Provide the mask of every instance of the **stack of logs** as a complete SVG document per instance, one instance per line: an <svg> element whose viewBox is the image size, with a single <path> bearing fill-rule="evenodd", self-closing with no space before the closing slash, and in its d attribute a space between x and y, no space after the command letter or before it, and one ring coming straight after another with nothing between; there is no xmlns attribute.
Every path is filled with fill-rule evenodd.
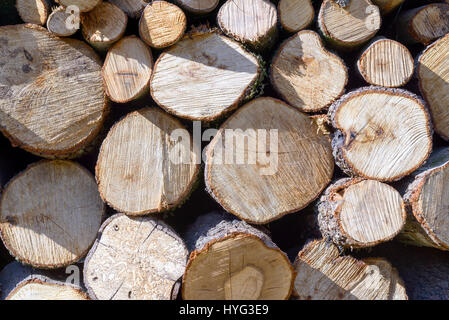
<svg viewBox="0 0 449 320"><path fill-rule="evenodd" d="M2 299L364 299L449 298L448 288L428 290L421 281L418 290L430 295L416 295L394 260L369 256L372 249L399 242L449 252L449 1L359 0L177 0L170 2L159 0L5 0L0 7L0 130L4 136L0 142L0 236L9 254L1 255L0 290ZM417 268L415 277L449 282L447 258L442 266ZM414 267L420 263L414 249L403 250L398 253ZM71 268L80 274L68 280L66 272Z"/></svg>

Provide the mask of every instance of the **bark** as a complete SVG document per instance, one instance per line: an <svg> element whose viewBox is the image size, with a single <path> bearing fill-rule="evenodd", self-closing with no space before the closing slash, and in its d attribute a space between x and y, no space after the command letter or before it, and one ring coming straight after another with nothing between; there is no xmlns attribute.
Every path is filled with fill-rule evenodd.
<svg viewBox="0 0 449 320"><path fill-rule="evenodd" d="M277 10L278 8L279 21L283 29L291 33L300 31L308 27L312 23L315 14L314 9L310 0L279 0Z"/></svg>

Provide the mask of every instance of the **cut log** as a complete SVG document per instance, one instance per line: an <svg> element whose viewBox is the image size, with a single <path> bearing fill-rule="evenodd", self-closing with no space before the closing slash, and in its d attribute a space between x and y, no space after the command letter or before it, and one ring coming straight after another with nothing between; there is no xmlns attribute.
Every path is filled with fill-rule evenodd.
<svg viewBox="0 0 449 320"><path fill-rule="evenodd" d="M53 0L57 3L64 7L68 7L72 8L73 7L77 7L80 13L81 12L87 12L93 10L96 6L102 2L102 0Z"/></svg>
<svg viewBox="0 0 449 320"><path fill-rule="evenodd" d="M73 14L64 7L60 6L60 7L55 8L49 16L47 20L47 29L52 33L57 36L62 37L66 37L70 36L74 34L79 30L80 26L80 17Z"/></svg>
<svg viewBox="0 0 449 320"><path fill-rule="evenodd" d="M352 50L357 48L371 39L377 32L380 28L381 22L381 18L379 8L372 4L371 0L351 0L347 6L343 7L339 6L335 1L329 0L324 0L321 5L318 17L318 26L324 37L333 45L340 49Z"/></svg>
<svg viewBox="0 0 449 320"><path fill-rule="evenodd" d="M343 96L329 108L329 116L336 131L333 137L332 144L337 165L348 175L357 176L380 181L395 181L409 174L418 168L429 157L432 147L432 130L430 117L424 102L417 96L405 90L399 89L388 89L380 87L365 87L353 91Z"/></svg>
<svg viewBox="0 0 449 320"><path fill-rule="evenodd" d="M402 230L406 219L406 213L401 195L392 187L384 183L372 180L365 180L361 178L345 178L339 180L327 188L318 205L318 222L324 239L329 239L339 246L345 248L359 248L373 246L392 239Z"/></svg>
<svg viewBox="0 0 449 320"><path fill-rule="evenodd" d="M57 282L45 277L38 277L38 278L26 280L21 282L17 286L9 295L5 300L89 300L88 295L79 288L68 284Z"/></svg>
<svg viewBox="0 0 449 320"><path fill-rule="evenodd" d="M253 96L257 88L262 71L257 58L243 49L241 45L230 39L213 32L198 32L192 34L161 54L156 62L150 83L152 96L155 102L169 112L183 118L208 121L214 120L220 117L225 113L234 109L246 98Z"/></svg>
<svg viewBox="0 0 449 320"><path fill-rule="evenodd" d="M120 39L124 34L126 29L128 18L126 14L116 5L106 2L102 2L89 12L81 15L81 30L84 38L92 47L101 52L106 51L109 47Z"/></svg>
<svg viewBox="0 0 449 320"><path fill-rule="evenodd" d="M196 222L188 229L186 237L190 248L195 250L191 254L183 279L182 292L183 300L275 300L288 299L292 290L293 280L295 275L287 256L281 251L277 247L265 233L237 219L233 219L228 214L213 213L198 217Z"/></svg>
<svg viewBox="0 0 449 320"><path fill-rule="evenodd" d="M363 52L357 62L357 67L358 71L366 82L373 85L387 87L401 87L408 83L412 76L414 71L414 61L412 56L407 47L396 41L384 38L380 38L372 42Z"/></svg>
<svg viewBox="0 0 449 320"><path fill-rule="evenodd" d="M129 36L122 39L117 43L111 47L107 54L102 71L106 92L110 99L115 102L122 103L128 102L142 97L149 92L149 84L153 67L153 60L151 50L147 47L145 43L135 36Z"/></svg>
<svg viewBox="0 0 449 320"><path fill-rule="evenodd" d="M143 11L146 5L148 4L149 0L109 0L107 1L117 6L129 16L127 17L133 18L131 19L136 19L140 18Z"/></svg>
<svg viewBox="0 0 449 320"><path fill-rule="evenodd" d="M184 274L188 256L188 251L184 243L174 230L162 221L149 217L129 217L123 214L116 214L105 221L101 228L99 235L85 262L84 273L85 284L88 289L89 296L94 299L107 300L168 300L177 295L172 290L178 287L173 285Z"/></svg>
<svg viewBox="0 0 449 320"><path fill-rule="evenodd" d="M378 6L382 14L383 15L387 15L399 6L405 1L403 0L374 0L371 2L377 6Z"/></svg>
<svg viewBox="0 0 449 320"><path fill-rule="evenodd" d="M252 100L237 111L225 122L207 148L206 159L205 177L207 190L225 210L251 223L264 224L277 219L288 213L299 211L317 198L330 181L333 174L334 165L329 138L318 130L317 123L293 107L273 98L264 97Z"/></svg>
<svg viewBox="0 0 449 320"><path fill-rule="evenodd" d="M322 110L328 106L343 94L348 78L347 70L343 61L337 56L331 53L325 49L318 34L309 30L305 30L296 34L284 42L273 59L270 72L271 83L275 89L288 103L304 112L316 112Z"/></svg>
<svg viewBox="0 0 449 320"><path fill-rule="evenodd" d="M198 175L200 155L195 154L190 133L184 129L180 122L158 108L145 108L129 114L123 119L114 125L103 142L99 154L96 169L96 175L100 193L104 201L118 211L131 215L140 215L164 211L178 207L189 196Z"/></svg>
<svg viewBox="0 0 449 320"><path fill-rule="evenodd" d="M22 20L26 23L30 23L40 25L45 25L49 14L50 9L47 0L16 0L16 7L19 14Z"/></svg>
<svg viewBox="0 0 449 320"><path fill-rule="evenodd" d="M261 51L269 49L274 43L278 35L277 24L277 8L270 0L227 0L221 7L217 15L217 22L222 31L229 36L241 42L250 46L253 50Z"/></svg>
<svg viewBox="0 0 449 320"><path fill-rule="evenodd" d="M40 268L50 269L65 266L77 261L85 255L94 241L101 222L105 207L98 193L97 186L93 177L87 170L74 162L56 160L54 161L41 161L31 165L22 173L13 178L6 187L1 197L0 210L0 231L3 242L13 256L21 262Z"/></svg>
<svg viewBox="0 0 449 320"><path fill-rule="evenodd" d="M182 7L182 8L191 13L200 15L209 13L213 11L218 5L220 1L218 0L175 0L176 3Z"/></svg>
<svg viewBox="0 0 449 320"><path fill-rule="evenodd" d="M421 93L428 104L432 118L435 131L444 139L449 141L449 56L449 34L436 41L425 50L417 60L417 76Z"/></svg>
<svg viewBox="0 0 449 320"><path fill-rule="evenodd" d="M150 46L157 49L162 49L171 46L180 40L183 36L185 32L187 24L187 20L183 11L177 6L169 2L157 0L150 3L145 8L139 23L139 34L142 40L146 42Z"/></svg>
<svg viewBox="0 0 449 320"><path fill-rule="evenodd" d="M43 157L73 157L79 155L100 131L107 111L107 99L104 93L101 72L101 61L94 51L86 44L74 39L59 39L43 28L31 24L0 27L0 62L3 66L0 70L0 127L5 136L9 138L12 144Z"/></svg>
<svg viewBox="0 0 449 320"><path fill-rule="evenodd" d="M314 9L312 5L311 0L280 0L278 4L278 8L279 20L281 25L283 29L289 32L297 32L306 28L312 23L315 14Z"/></svg>
<svg viewBox="0 0 449 320"><path fill-rule="evenodd" d="M445 148L434 152L424 166L414 173L414 180L409 185L404 197L408 212L409 212L408 219L405 229L400 235L400 240L408 244L432 247L443 250L449 250L449 152L449 148Z"/></svg>
<svg viewBox="0 0 449 320"><path fill-rule="evenodd" d="M302 300L408 300L404 285L396 269L392 267L390 263L383 259L379 258L369 258L362 260L358 260L350 256L339 256L339 251L337 247L322 240L316 240L306 245L299 253L295 261L294 266L297 275L294 284L295 292L298 298Z"/></svg>
<svg viewBox="0 0 449 320"><path fill-rule="evenodd" d="M449 4L443 3L433 3L428 5L406 11L401 14L398 19L397 29L398 35L403 42L410 43L421 43L426 45L449 32Z"/></svg>

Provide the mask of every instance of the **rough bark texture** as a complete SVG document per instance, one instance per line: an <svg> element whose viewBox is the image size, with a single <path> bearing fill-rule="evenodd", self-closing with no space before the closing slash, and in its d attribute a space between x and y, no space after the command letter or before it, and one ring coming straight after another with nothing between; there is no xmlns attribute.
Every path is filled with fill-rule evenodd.
<svg viewBox="0 0 449 320"><path fill-rule="evenodd" d="M280 0L278 3L278 9L279 21L283 29L289 32L297 32L306 28L312 23L315 14L314 9L310 0Z"/></svg>
<svg viewBox="0 0 449 320"><path fill-rule="evenodd" d="M339 246L344 247L356 248L373 246L393 238L401 231L405 223L406 215L403 201L399 193L391 187L385 184L371 180L345 178L337 181L326 189L318 205L318 218L320 229L324 239L329 239Z"/></svg>
<svg viewBox="0 0 449 320"><path fill-rule="evenodd" d="M418 168L429 157L432 147L432 136L433 132L429 113L425 104L419 97L405 90L399 89L390 89L379 87L365 87L353 91L343 96L330 107L328 114L333 126L336 130L332 139L333 152L336 163L343 171L349 175L382 181L395 181L409 174Z"/></svg>
<svg viewBox="0 0 449 320"><path fill-rule="evenodd" d="M104 222L97 239L85 262L84 273L85 282L90 297L94 299L142 300L168 300L177 295L173 290L178 279L183 275L186 265L188 254L187 248L182 240L173 229L162 221L151 217L129 217L123 214L116 214Z"/></svg>
<svg viewBox="0 0 449 320"><path fill-rule="evenodd" d="M294 273L286 255L282 252L278 248L264 232L249 225L224 213L215 212L199 217L196 221L187 231L185 236L191 250L196 249L191 254L183 279L182 293L185 300L206 299L247 300L262 299L286 299L290 296L294 277Z"/></svg>

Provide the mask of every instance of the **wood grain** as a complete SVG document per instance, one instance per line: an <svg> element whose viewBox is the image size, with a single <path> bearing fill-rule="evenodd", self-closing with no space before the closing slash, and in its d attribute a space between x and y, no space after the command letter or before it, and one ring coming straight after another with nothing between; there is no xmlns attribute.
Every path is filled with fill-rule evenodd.
<svg viewBox="0 0 449 320"><path fill-rule="evenodd" d="M19 14L22 20L26 23L31 23L41 25L45 25L49 14L50 9L47 0L16 0L16 7Z"/></svg>
<svg viewBox="0 0 449 320"><path fill-rule="evenodd" d="M297 32L304 29L309 26L312 22L315 14L314 9L310 0L280 0L278 4L278 11L279 19L280 23L284 30L291 32Z"/></svg>

